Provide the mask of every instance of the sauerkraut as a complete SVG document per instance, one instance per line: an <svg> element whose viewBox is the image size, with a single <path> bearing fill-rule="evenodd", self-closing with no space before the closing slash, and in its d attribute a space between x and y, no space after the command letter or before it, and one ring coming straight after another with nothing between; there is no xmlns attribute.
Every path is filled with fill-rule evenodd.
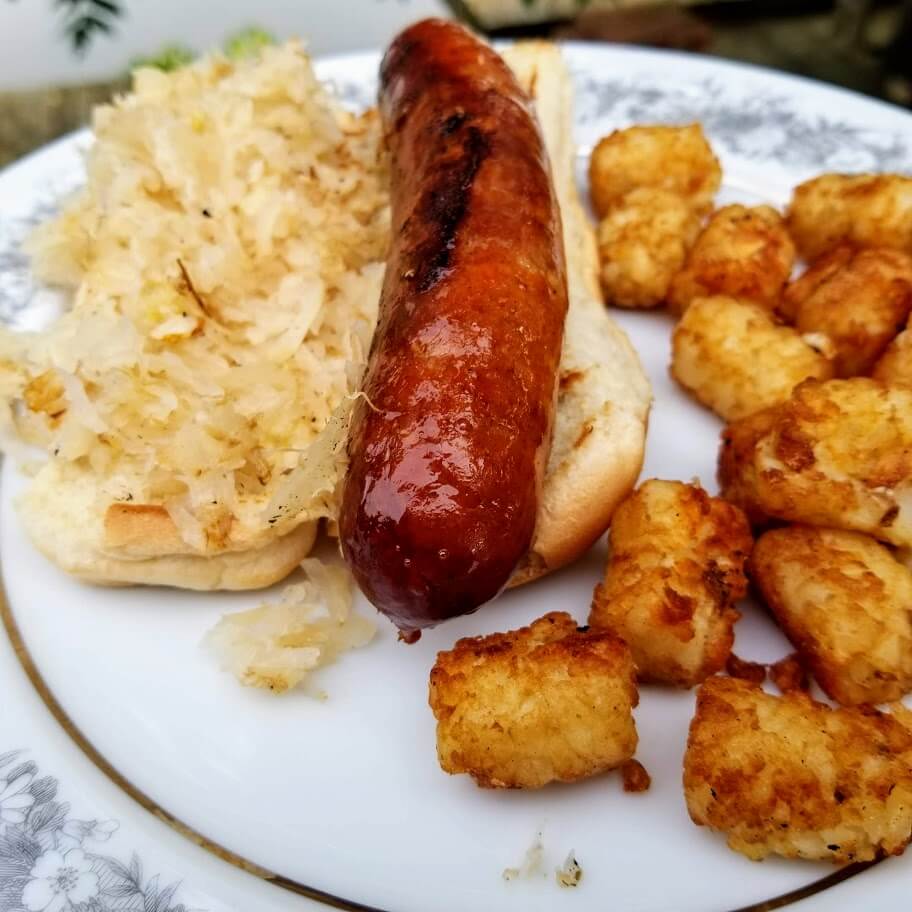
<svg viewBox="0 0 912 912"><path fill-rule="evenodd" d="M175 72L137 70L132 92L95 112L85 189L29 241L37 277L72 290L72 306L44 333L0 335L0 432L46 449L50 458L109 481L116 476L127 501L163 505L191 549L210 553L208 527L231 528L218 550L257 547L306 520L335 516L334 485L339 476L340 429L374 327L389 231L387 169L376 112L355 116L343 110L317 81L303 47L293 41L250 60L232 61L216 54Z"/></svg>
<svg viewBox="0 0 912 912"><path fill-rule="evenodd" d="M376 630L373 622L354 612L352 606L352 577L345 568L306 558L301 564L308 580L283 587L278 603L265 603L253 609L225 615L206 636L205 644L215 655L223 669L230 672L243 684L282 693L300 684L312 670L329 663L342 651L363 646L370 642Z"/></svg>

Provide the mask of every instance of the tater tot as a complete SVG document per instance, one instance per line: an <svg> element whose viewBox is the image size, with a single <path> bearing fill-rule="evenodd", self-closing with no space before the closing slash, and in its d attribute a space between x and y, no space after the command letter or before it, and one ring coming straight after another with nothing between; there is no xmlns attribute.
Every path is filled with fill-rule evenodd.
<svg viewBox="0 0 912 912"><path fill-rule="evenodd" d="M675 193L661 189L641 188L626 194L601 222L598 231L601 281L606 303L629 308L653 308L664 302L672 277L682 268L687 252L700 229L700 217L686 201Z"/></svg>
<svg viewBox="0 0 912 912"><path fill-rule="evenodd" d="M718 473L723 497L741 506L752 519L763 515L800 523L865 532L876 538L900 546L912 546L912 388L887 387L867 377L844 380L806 381L795 389L788 401L763 412L731 424L724 433Z"/></svg>
<svg viewBox="0 0 912 912"><path fill-rule="evenodd" d="M722 431L718 460L717 477L722 495L730 502L736 505L744 512L753 527L765 526L769 518L758 505L756 498L757 481L755 467L755 453L760 440L771 431L777 420L777 408L774 406L729 424Z"/></svg>
<svg viewBox="0 0 912 912"><path fill-rule="evenodd" d="M729 205L715 212L690 250L684 268L672 280L668 297L669 308L676 313L682 313L695 298L717 295L726 295L750 301L774 311L794 263L795 252L781 216L770 206L747 207L740 205Z"/></svg>
<svg viewBox="0 0 912 912"><path fill-rule="evenodd" d="M592 629L614 631L631 647L640 680L690 687L723 668L732 648L734 624L739 616L733 603L745 594L747 583L743 568L752 544L748 523L741 511L720 499L711 497L700 486L652 479L644 483L616 509L610 531L611 550L604 582L596 587L589 619Z"/></svg>
<svg viewBox="0 0 912 912"><path fill-rule="evenodd" d="M552 781L574 781L618 767L633 756L638 741L632 712L638 701L633 661L628 647L612 633L581 632L567 613L554 612L519 630L459 640L451 651L440 652L430 675L429 703L437 721L437 746L440 765L447 773L469 773L479 786L494 788L538 788Z"/></svg>
<svg viewBox="0 0 912 912"><path fill-rule="evenodd" d="M889 345L872 370L872 377L888 385L899 385L912 387L912 320L905 328Z"/></svg>
<svg viewBox="0 0 912 912"><path fill-rule="evenodd" d="M750 562L750 575L774 616L828 697L846 705L894 701L912 689L912 574L895 559L888 548L865 534L795 525L768 531L757 540Z"/></svg>
<svg viewBox="0 0 912 912"><path fill-rule="evenodd" d="M912 253L912 178L895 174L825 174L801 184L795 188L787 215L788 228L800 254L806 259L812 259L844 242L860 247L888 247Z"/></svg>
<svg viewBox="0 0 912 912"><path fill-rule="evenodd" d="M838 864L872 860L882 854L901 855L912 835L912 733L907 726L909 713L899 705L892 714L854 708L833 709L797 691L780 696L769 695L755 685L733 678L713 677L700 686L684 759L684 792L689 813L694 823L725 833L730 848L757 861L773 853L790 858L830 860Z"/></svg>
<svg viewBox="0 0 912 912"><path fill-rule="evenodd" d="M838 247L835 254L824 255L822 264L815 261L804 276L794 284L809 291L804 297L794 286L786 294L796 327L802 334L824 334L830 343L836 377L848 377L868 374L889 343L901 330L912 308L912 256L901 251L884 248L860 250L833 270L834 261L844 253ZM826 274L819 280L806 281L816 272Z"/></svg>
<svg viewBox="0 0 912 912"><path fill-rule="evenodd" d="M787 322L794 323L799 304L814 294L817 289L853 259L856 249L850 245L841 244L815 259L812 265L799 276L787 284L776 310Z"/></svg>
<svg viewBox="0 0 912 912"><path fill-rule="evenodd" d="M671 372L674 378L699 401L727 420L736 420L787 399L794 387L808 378L828 379L834 374L831 362L807 343L795 329L776 323L767 311L755 304L721 296L694 299L673 331Z"/></svg>
<svg viewBox="0 0 912 912"><path fill-rule="evenodd" d="M614 132L600 140L592 152L589 169L590 189L594 207L599 218L603 218L619 200L632 190L640 188L661 189L672 192L686 200L693 209L703 212L708 211L721 182L721 168L699 124L686 126L636 126Z"/></svg>

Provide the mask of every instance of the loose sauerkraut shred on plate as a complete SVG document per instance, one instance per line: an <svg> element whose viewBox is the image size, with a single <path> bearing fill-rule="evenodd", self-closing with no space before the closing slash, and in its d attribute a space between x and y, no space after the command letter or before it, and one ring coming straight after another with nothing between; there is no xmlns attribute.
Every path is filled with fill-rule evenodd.
<svg viewBox="0 0 912 912"><path fill-rule="evenodd" d="M50 329L29 335L0 330L0 430L6 441L22 440L45 448L58 470L98 479L99 498L164 505L186 543L199 553L259 547L306 521L335 515L334 493L346 411L374 327L389 231L386 166L376 112L356 116L344 111L318 81L300 44L290 43L237 63L216 55L169 74L149 69L136 71L133 91L95 112L85 188L29 241L37 277L72 291L72 306Z"/></svg>
<svg viewBox="0 0 912 912"><path fill-rule="evenodd" d="M373 637L376 628L373 622L352 611L352 578L344 567L326 564L312 557L301 562L307 581L285 586L277 603L265 603L254 609L226 614L206 636L206 644L218 659L223 669L232 673L241 683L281 693L300 684L309 672L332 661L339 652L366 645Z"/></svg>

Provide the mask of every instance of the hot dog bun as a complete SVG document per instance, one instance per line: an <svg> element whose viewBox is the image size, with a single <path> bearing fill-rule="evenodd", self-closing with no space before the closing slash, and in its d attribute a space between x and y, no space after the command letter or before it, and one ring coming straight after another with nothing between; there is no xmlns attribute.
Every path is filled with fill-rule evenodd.
<svg viewBox="0 0 912 912"><path fill-rule="evenodd" d="M562 379L553 438L532 548L511 580L510 586L528 582L577 558L606 530L616 504L633 488L641 467L651 392L634 349L606 311L599 292L597 252L593 230L582 208L574 179L575 150L572 141L572 88L558 48L543 42L527 42L510 47L503 55L525 89L534 96L562 211L570 299L560 370ZM112 585L136 584L161 585L200 590L261 588L284 578L307 555L315 539L317 523L308 521L281 535L271 535L268 528L248 530L256 546L226 550L215 545L196 551L182 541L177 528L165 511L137 513L115 509L95 474L72 466L62 468L52 462L40 472L20 500L22 521L38 549L67 572L92 583Z"/></svg>
<svg viewBox="0 0 912 912"><path fill-rule="evenodd" d="M615 507L634 486L642 466L651 390L638 357L626 335L610 317L603 303L598 280L598 256L594 230L581 204L575 176L576 151L573 141L573 88L558 47L545 42L520 42L502 52L521 84L534 98L562 213L568 274L569 305L560 370L561 381L553 440L542 493L536 530L531 550L511 580L511 587L529 582L578 558L608 528Z"/></svg>
<svg viewBox="0 0 912 912"><path fill-rule="evenodd" d="M47 557L67 573L91 583L112 586L134 584L169 586L195 590L239 590L264 588L290 574L311 551L319 524L307 521L285 535L258 548L208 554L193 553L181 540L176 528L166 513L150 513L138 520L125 518L125 514L116 514L112 523L109 514L109 501L91 473L72 470L65 473L53 462L41 471L18 501L20 516L34 544Z"/></svg>

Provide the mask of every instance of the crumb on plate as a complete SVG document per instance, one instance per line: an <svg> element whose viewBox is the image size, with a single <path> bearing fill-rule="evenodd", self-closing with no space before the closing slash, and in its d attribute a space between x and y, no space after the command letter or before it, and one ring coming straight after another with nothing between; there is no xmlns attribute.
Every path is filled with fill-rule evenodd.
<svg viewBox="0 0 912 912"><path fill-rule="evenodd" d="M635 759L631 759L624 764L621 769L623 788L625 792L632 793L638 793L647 791L650 787L651 783L651 778L648 772L642 764Z"/></svg>
<svg viewBox="0 0 912 912"><path fill-rule="evenodd" d="M558 885L564 888L574 888L580 885L583 875L583 870L575 856L574 852L572 849L568 854L562 866L558 867L555 872Z"/></svg>
<svg viewBox="0 0 912 912"><path fill-rule="evenodd" d="M732 652L726 662L726 672L730 677L751 682L758 685L765 681L767 672L764 664L742 659Z"/></svg>

